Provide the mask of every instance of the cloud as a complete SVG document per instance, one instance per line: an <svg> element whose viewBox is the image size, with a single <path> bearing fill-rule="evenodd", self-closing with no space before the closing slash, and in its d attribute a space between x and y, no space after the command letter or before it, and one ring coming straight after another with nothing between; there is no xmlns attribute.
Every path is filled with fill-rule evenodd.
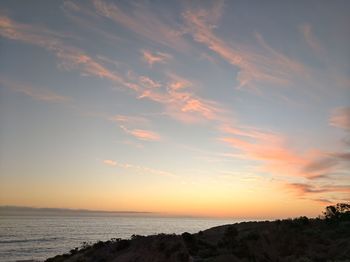
<svg viewBox="0 0 350 262"><path fill-rule="evenodd" d="M331 114L331 116L329 120L329 124L332 126L344 129L348 131L350 131L350 107L340 107L335 109L334 109Z"/></svg>
<svg viewBox="0 0 350 262"><path fill-rule="evenodd" d="M312 31L312 29L311 25L307 24L303 24L305 25L301 26L301 31L306 42L311 48L311 49L320 54L322 54L324 51L322 47L314 35Z"/></svg>
<svg viewBox="0 0 350 262"><path fill-rule="evenodd" d="M220 109L218 105L212 101L201 98L188 90L192 86L191 82L172 73L168 73L169 83L160 83L146 76L135 76L134 73L129 71L125 76L115 71L110 70L107 66L104 65L105 59L94 58L79 49L64 43L65 36L50 31L44 28L17 23L6 17L0 15L0 35L12 39L39 46L44 48L54 53L59 60L59 67L66 70L79 70L82 75L94 76L100 78L109 80L115 84L133 90L139 99L146 99L162 104L165 108L164 114L183 122L191 123L215 119ZM148 137L145 132L139 130L133 134L139 137L144 136L144 140L149 139L157 140L157 136L151 133Z"/></svg>
<svg viewBox="0 0 350 262"><path fill-rule="evenodd" d="M294 192L298 197L303 198L307 198L317 202L323 203L333 203L338 201L342 201L346 200L346 196L348 196L350 192L350 185L314 185L303 183L285 183L284 186L287 190ZM334 194L337 194L337 198L334 197Z"/></svg>
<svg viewBox="0 0 350 262"><path fill-rule="evenodd" d="M0 16L0 35L7 38L24 42L30 44L42 47L54 53L59 60L60 60L59 67L66 70L79 70L82 75L94 76L97 77L110 80L116 84L121 85L134 90L138 90L138 86L128 81L122 76L116 72L109 69L101 63L98 59L94 59L83 51L75 47L65 44L64 41L68 36L54 32L42 27L18 23L5 16Z"/></svg>
<svg viewBox="0 0 350 262"><path fill-rule="evenodd" d="M188 28L187 33L191 34L195 41L206 45L209 49L240 70L237 76L238 88L247 87L256 88L256 83L261 82L265 82L281 86L289 85L296 75L300 77L305 77L307 70L305 66L276 51L266 44L261 35L256 34L257 41L265 48L264 52L258 52L235 41L228 43L214 34L214 30L217 26L217 21L221 13L217 11L220 7L213 3L213 9L207 9L188 10L182 14ZM211 15L214 11L216 15L214 20Z"/></svg>
<svg viewBox="0 0 350 262"><path fill-rule="evenodd" d="M112 160L106 159L108 160L103 160L103 163L107 165L113 166L117 166L117 162Z"/></svg>
<svg viewBox="0 0 350 262"><path fill-rule="evenodd" d="M125 163L123 163L112 160L106 159L108 160L103 160L103 163L110 166L117 167L134 171L138 173L147 174L157 175L169 177L178 177L178 176L170 172L160 170L142 166Z"/></svg>
<svg viewBox="0 0 350 262"><path fill-rule="evenodd" d="M120 128L126 133L138 139L138 140L147 141L159 141L163 138L157 133L153 131L137 128L132 128L130 127L135 127L143 125L150 125L149 120L143 117L137 116L117 115L113 115L115 116L110 116L105 118L111 121L116 122L120 124Z"/></svg>
<svg viewBox="0 0 350 262"><path fill-rule="evenodd" d="M161 136L153 131L141 129L129 129L124 126L121 126L122 129L127 133L131 135L140 140L147 141L159 141L161 140Z"/></svg>
<svg viewBox="0 0 350 262"><path fill-rule="evenodd" d="M172 57L171 55L166 53L158 52L152 54L150 51L146 50L141 50L143 60L151 66L156 63L163 63L163 64L169 61Z"/></svg>
<svg viewBox="0 0 350 262"><path fill-rule="evenodd" d="M116 114L118 115L115 115L107 117L107 119L111 121L116 122L123 124L134 125L144 125L149 123L149 120L143 117L138 116L134 116L124 115Z"/></svg>
<svg viewBox="0 0 350 262"><path fill-rule="evenodd" d="M148 99L162 104L165 108L165 115L167 115L182 122L189 123L196 123L209 120L216 120L218 113L224 111L215 102L202 98L194 94L190 89L194 84L190 81L173 73L168 73L169 80L165 83L160 83L153 80L148 77L147 78L143 77L139 78L139 82L138 85L145 87L141 91L138 98L141 99Z"/></svg>
<svg viewBox="0 0 350 262"><path fill-rule="evenodd" d="M345 152L328 152L312 149L305 152L300 152L294 149L287 143L287 139L281 134L261 130L251 127L234 127L227 125L222 125L220 130L226 135L218 139L227 144L236 150L241 154L241 158L248 160L257 161L258 171L266 172L274 175L314 179L326 178L337 172L342 172L349 162L349 155Z"/></svg>
<svg viewBox="0 0 350 262"><path fill-rule="evenodd" d="M108 3L102 0L94 0L93 3L98 14L115 22L123 26L138 35L153 42L179 50L186 50L190 47L182 36L181 28L176 23L175 19L171 19L171 15L165 16L162 11L162 17L159 15L161 12L151 12L146 5L141 3L132 6L133 10L129 12L120 8L117 4L112 3ZM168 18L164 19L164 17Z"/></svg>
<svg viewBox="0 0 350 262"><path fill-rule="evenodd" d="M337 161L335 158L327 157L329 158L324 157L326 158L318 159L312 161L303 167L303 170L308 173L322 172L323 173L331 170L337 165Z"/></svg>
<svg viewBox="0 0 350 262"><path fill-rule="evenodd" d="M147 88L157 88L161 87L161 84L159 82L155 81L150 78L145 76L143 76L139 77L140 84L144 87Z"/></svg>
<svg viewBox="0 0 350 262"><path fill-rule="evenodd" d="M13 91L21 93L31 97L36 100L48 102L59 103L65 103L72 100L70 97L60 95L52 91L52 90L34 87L30 85L18 82L19 81L10 81L0 76L0 84L12 90Z"/></svg>
<svg viewBox="0 0 350 262"><path fill-rule="evenodd" d="M297 171L298 167L305 165L307 163L306 159L302 157L286 145L285 140L281 135L270 132L266 132L252 128L235 128L227 126L223 126L220 130L230 135L219 139L232 147L240 151L246 159L247 159L263 162L263 170L277 174L291 175L299 173Z"/></svg>

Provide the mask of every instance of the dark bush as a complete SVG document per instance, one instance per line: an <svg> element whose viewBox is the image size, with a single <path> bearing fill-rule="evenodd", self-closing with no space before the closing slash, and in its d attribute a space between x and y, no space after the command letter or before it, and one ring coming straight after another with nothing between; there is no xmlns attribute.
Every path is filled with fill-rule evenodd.
<svg viewBox="0 0 350 262"><path fill-rule="evenodd" d="M225 231L224 236L226 238L236 238L237 234L238 236L238 231L236 227L232 225L230 227L229 225Z"/></svg>
<svg viewBox="0 0 350 262"><path fill-rule="evenodd" d="M130 241L128 240L119 240L116 245L115 248L116 252L117 251L123 250L129 247L130 245Z"/></svg>

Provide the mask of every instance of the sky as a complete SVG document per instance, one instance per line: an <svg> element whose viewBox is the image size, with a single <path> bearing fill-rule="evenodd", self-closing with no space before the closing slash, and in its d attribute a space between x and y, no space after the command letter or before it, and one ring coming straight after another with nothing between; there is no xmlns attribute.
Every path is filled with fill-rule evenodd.
<svg viewBox="0 0 350 262"><path fill-rule="evenodd" d="M350 1L271 1L122 1L100 0L78 1L32 1L4 0L0 5L0 205L156 212L173 215L249 218L291 217L300 215L317 216L327 205L350 201L350 34Z"/></svg>

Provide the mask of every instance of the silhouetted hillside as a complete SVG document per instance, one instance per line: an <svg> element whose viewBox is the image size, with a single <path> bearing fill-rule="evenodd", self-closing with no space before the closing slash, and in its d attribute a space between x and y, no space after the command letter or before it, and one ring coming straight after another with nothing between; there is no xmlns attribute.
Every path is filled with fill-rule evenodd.
<svg viewBox="0 0 350 262"><path fill-rule="evenodd" d="M61 255L47 260L47 262L54 262L111 261L119 262L134 261L154 262L173 261L218 261L256 261L261 262L276 261L304 261L350 261L350 205L344 204L327 207L323 218L311 219L304 217L294 219L260 222L246 222L230 225L215 227L195 234L185 233L181 235L167 235L163 234L150 236L133 236L131 240L114 239L106 242L99 242L90 246L86 245L79 249L71 250L70 254Z"/></svg>

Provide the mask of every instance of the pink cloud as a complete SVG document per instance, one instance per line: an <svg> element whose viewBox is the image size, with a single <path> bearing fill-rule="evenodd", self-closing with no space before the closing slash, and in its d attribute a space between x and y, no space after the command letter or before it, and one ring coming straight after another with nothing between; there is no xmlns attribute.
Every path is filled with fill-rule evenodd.
<svg viewBox="0 0 350 262"><path fill-rule="evenodd" d="M134 125L144 125L149 123L149 120L143 117L137 116L122 115L118 114L119 115L115 115L107 117L108 120L116 122L123 124Z"/></svg>
<svg viewBox="0 0 350 262"><path fill-rule="evenodd" d="M121 126L122 129L127 133L131 135L140 140L147 141L159 141L161 140L161 136L153 131L141 129L129 129L124 126Z"/></svg>
<svg viewBox="0 0 350 262"><path fill-rule="evenodd" d="M314 51L321 54L324 51L322 47L314 35L312 31L312 29L311 25L307 24L306 24L302 26L301 27L301 31L306 42Z"/></svg>
<svg viewBox="0 0 350 262"><path fill-rule="evenodd" d="M170 80L167 84L160 83L146 76L135 76L132 72L124 76L116 72L111 70L104 65L105 59L93 58L79 49L65 44L62 39L65 38L59 34L37 27L17 23L6 17L0 16L0 35L12 39L21 41L42 47L54 53L60 62L59 66L66 70L79 70L82 75L86 75L93 76L109 80L114 83L133 90L136 94L138 98L148 99L161 104L165 107L165 114L170 116L178 120L190 123L206 120L214 119L220 110L216 103L199 97L188 90L192 85L191 82L174 74L169 73L168 76ZM149 139L156 140L156 136L149 135ZM141 137L142 132L135 132ZM148 138L145 134L144 139ZM95 1L100 4L100 1Z"/></svg>
<svg viewBox="0 0 350 262"><path fill-rule="evenodd" d="M223 125L220 130L227 135L224 137L220 138L220 140L242 153L245 159L259 162L259 171L267 172L278 176L282 175L287 176L305 177L310 179L322 177L337 170L342 164L344 160L336 154L329 152L325 152L314 150L309 150L306 152L301 153L291 147L287 142L286 138L279 134L264 131L249 127L234 127Z"/></svg>
<svg viewBox="0 0 350 262"><path fill-rule="evenodd" d="M121 25L148 40L154 42L180 50L186 50L190 47L182 36L182 32L176 22L171 20L171 16L169 16L167 20L162 19L161 17L156 15L148 9L146 5L140 3L134 6L133 12L128 12L122 9L116 4L108 2L108 3L102 0L94 0L93 3L98 14L111 20Z"/></svg>
<svg viewBox="0 0 350 262"><path fill-rule="evenodd" d="M278 85L289 85L296 75L300 77L305 77L307 70L305 66L274 50L265 43L260 35L256 34L258 42L262 43L266 50L262 53L235 42L228 43L214 34L214 29L218 26L216 25L220 12L216 11L217 16L214 20L211 16L213 10L219 9L214 3L212 10L206 10L202 9L196 10L189 10L183 13L183 17L188 27L187 32L192 35L194 40L205 45L210 49L229 63L235 66L240 70L237 76L238 87L244 87L246 86L255 88L256 82L266 82Z"/></svg>
<svg viewBox="0 0 350 262"><path fill-rule="evenodd" d="M141 51L143 60L151 66L156 63L165 63L169 61L173 57L169 54L160 52L152 53L150 51L146 50L143 50Z"/></svg>
<svg viewBox="0 0 350 262"><path fill-rule="evenodd" d="M169 80L166 84L157 82L147 77L140 77L138 85L144 87L144 89L140 90L139 99L148 99L162 104L165 108L165 114L180 121L188 123L192 123L209 120L216 120L218 113L223 111L215 102L204 99L196 95L190 90L193 85L190 81L177 75L172 73L168 73Z"/></svg>
<svg viewBox="0 0 350 262"><path fill-rule="evenodd" d="M108 160L103 160L103 163L107 165L114 166L118 165L117 164L117 162L112 160L106 159Z"/></svg>
<svg viewBox="0 0 350 262"><path fill-rule="evenodd" d="M148 77L145 76L141 76L139 79L141 85L145 87L146 88L157 88L161 87L161 84L158 82L153 80Z"/></svg>
<svg viewBox="0 0 350 262"><path fill-rule="evenodd" d="M136 91L138 86L128 81L122 76L116 72L109 69L100 62L79 49L65 44L63 40L70 36L63 35L46 29L42 27L17 23L6 16L0 16L0 35L7 38L39 46L53 52L60 61L59 66L66 70L80 70L81 74L84 75L95 76L100 78L107 79L117 84L127 87Z"/></svg>
<svg viewBox="0 0 350 262"><path fill-rule="evenodd" d="M350 131L350 107L340 107L333 110L331 116L329 120L330 125Z"/></svg>
<svg viewBox="0 0 350 262"><path fill-rule="evenodd" d="M347 197L350 192L350 185L331 185L327 184L319 185L304 183L285 183L281 185L283 188L296 194L300 198L306 198L318 202L322 204L335 203L341 201L346 201ZM337 196L335 199L335 195Z"/></svg>

